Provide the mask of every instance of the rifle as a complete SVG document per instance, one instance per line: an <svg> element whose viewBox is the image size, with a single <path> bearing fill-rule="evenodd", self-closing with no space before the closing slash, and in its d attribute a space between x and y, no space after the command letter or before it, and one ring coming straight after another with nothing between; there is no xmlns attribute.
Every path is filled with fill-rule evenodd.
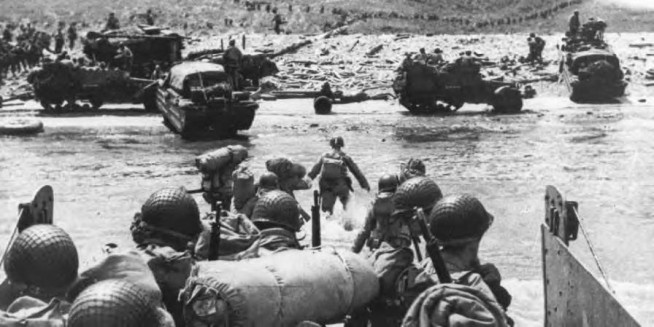
<svg viewBox="0 0 654 327"><path fill-rule="evenodd" d="M212 261L214 260L218 260L219 255L220 237L221 225L220 221L220 217L222 209L222 203L219 201L215 201L212 205L212 210L215 214L215 220L210 223L211 229L211 236L209 239L209 249L208 260Z"/></svg>
<svg viewBox="0 0 654 327"><path fill-rule="evenodd" d="M439 280L442 283L452 283L452 279L448 271L440 252L439 246L437 241L430 232L427 225L424 212L421 208L417 208L415 212L414 221L416 221L420 229L422 235L426 242L426 251L432 262Z"/></svg>
<svg viewBox="0 0 654 327"><path fill-rule="evenodd" d="M318 190L314 190L314 203L311 208L312 224L312 247L319 247L321 244L321 233L320 210L320 195Z"/></svg>

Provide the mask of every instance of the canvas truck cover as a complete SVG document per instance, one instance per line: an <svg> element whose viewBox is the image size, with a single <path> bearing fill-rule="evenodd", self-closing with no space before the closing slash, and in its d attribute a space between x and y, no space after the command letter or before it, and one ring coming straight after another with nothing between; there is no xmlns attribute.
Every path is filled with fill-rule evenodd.
<svg viewBox="0 0 654 327"><path fill-rule="evenodd" d="M170 78L169 82L171 87L180 93L184 90L185 82L199 79L201 77L205 86L209 86L218 82L223 82L228 80L228 76L222 66L216 64L203 62L186 62L173 66L170 71Z"/></svg>

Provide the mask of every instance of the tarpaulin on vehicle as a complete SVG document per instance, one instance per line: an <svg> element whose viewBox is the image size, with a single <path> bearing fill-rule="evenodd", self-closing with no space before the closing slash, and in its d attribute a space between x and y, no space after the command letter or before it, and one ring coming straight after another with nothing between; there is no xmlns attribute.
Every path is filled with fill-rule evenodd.
<svg viewBox="0 0 654 327"><path fill-rule="evenodd" d="M202 86L207 87L222 82L226 81L230 78L225 72L223 67L217 64L202 62L186 62L173 66L170 71L170 78L169 83L172 88L179 92L184 92L186 86L187 88L193 86L197 87Z"/></svg>

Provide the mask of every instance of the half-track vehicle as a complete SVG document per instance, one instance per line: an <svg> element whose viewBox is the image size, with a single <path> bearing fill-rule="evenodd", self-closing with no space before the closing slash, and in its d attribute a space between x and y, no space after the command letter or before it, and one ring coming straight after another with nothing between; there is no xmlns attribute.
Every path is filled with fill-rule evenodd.
<svg viewBox="0 0 654 327"><path fill-rule="evenodd" d="M191 62L183 62L172 67L168 75L156 89L156 106L163 115L166 126L174 132L181 134L183 138L190 138L207 135L219 137L227 137L235 135L238 130L246 130L251 127L258 105L251 97L249 92L233 91L229 76L221 65L204 62Z"/></svg>
<svg viewBox="0 0 654 327"><path fill-rule="evenodd" d="M398 73L393 83L393 89L401 104L411 112L420 114L441 112L446 113L458 110L466 103L486 103L492 105L495 111L499 113L511 113L521 111L523 103L520 90L510 83L483 79L479 71L479 67L474 65L464 65L458 62L447 64L443 66L434 66L414 61L398 70Z"/></svg>

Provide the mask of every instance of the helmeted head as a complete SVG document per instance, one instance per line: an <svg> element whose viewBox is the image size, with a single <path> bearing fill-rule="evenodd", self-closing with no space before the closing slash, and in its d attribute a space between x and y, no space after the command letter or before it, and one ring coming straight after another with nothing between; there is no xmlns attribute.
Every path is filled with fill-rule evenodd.
<svg viewBox="0 0 654 327"><path fill-rule="evenodd" d="M471 50L468 50L464 53L468 56L471 56L472 55L472 51Z"/></svg>
<svg viewBox="0 0 654 327"><path fill-rule="evenodd" d="M533 38L536 37L535 33L530 33L530 35L529 36Z"/></svg>
<svg viewBox="0 0 654 327"><path fill-rule="evenodd" d="M425 54L425 48L420 48L419 50L421 54Z"/></svg>
<svg viewBox="0 0 654 327"><path fill-rule="evenodd" d="M199 211L197 203L187 192L185 188L181 187L177 188L170 187L158 190L151 195L142 206L140 215L136 216L132 226L133 237L136 243L141 244L151 237L161 241L179 251L183 251L188 243L194 240L202 230ZM145 235L139 234L142 238L137 239L136 231L147 234Z"/></svg>
<svg viewBox="0 0 654 327"><path fill-rule="evenodd" d="M298 203L292 196L285 192L278 190L274 190L265 194L256 202L251 219L254 224L263 229L274 227L281 227L294 232L299 231L301 226L299 215L300 213Z"/></svg>
<svg viewBox="0 0 654 327"><path fill-rule="evenodd" d="M579 11L578 10L574 10L574 15L578 16L579 15Z"/></svg>
<svg viewBox="0 0 654 327"><path fill-rule="evenodd" d="M293 176L301 179L305 177L307 173L306 167L304 165L297 163L293 163L291 170L291 173Z"/></svg>
<svg viewBox="0 0 654 327"><path fill-rule="evenodd" d="M234 39L232 39L229 41L229 45L231 46L235 46L236 43Z"/></svg>
<svg viewBox="0 0 654 327"><path fill-rule="evenodd" d="M458 246L479 240L492 224L494 219L492 215L487 212L479 200L473 196L468 194L460 194L446 196L436 203L427 220L432 234L443 246Z"/></svg>
<svg viewBox="0 0 654 327"><path fill-rule="evenodd" d="M395 208L394 214L402 214L413 211L416 207L421 208L427 213L429 213L435 203L443 197L441 190L434 181L426 177L419 176L407 180L398 187L393 201Z"/></svg>
<svg viewBox="0 0 654 327"><path fill-rule="evenodd" d="M279 188L279 182L278 177L275 173L269 172L265 172L260 176L259 181L259 187L265 189L275 189Z"/></svg>
<svg viewBox="0 0 654 327"><path fill-rule="evenodd" d="M434 53L442 53L442 50L440 48L436 48L434 51Z"/></svg>
<svg viewBox="0 0 654 327"><path fill-rule="evenodd" d="M392 174L386 174L382 176L381 176L378 182L378 191L379 193L386 192L395 192L398 186L399 182L398 177Z"/></svg>
<svg viewBox="0 0 654 327"><path fill-rule="evenodd" d="M112 327L116 326L133 327L146 326L156 327L160 326L160 319L156 305L143 289L133 283L116 279L97 282L81 292L73 302L71 307L67 326L72 327Z"/></svg>
<svg viewBox="0 0 654 327"><path fill-rule="evenodd" d="M274 173L281 180L285 180L292 177L293 168L294 166L293 162L290 159L283 157L276 158L270 159L266 161L266 169L270 172Z"/></svg>
<svg viewBox="0 0 654 327"><path fill-rule="evenodd" d="M426 168L424 163L421 159L411 158L410 158L405 165L403 170L413 176L424 176L426 173Z"/></svg>
<svg viewBox="0 0 654 327"><path fill-rule="evenodd" d="M109 12L109 17L112 17L112 19L115 15L112 11L110 14Z"/></svg>
<svg viewBox="0 0 654 327"><path fill-rule="evenodd" d="M344 141L342 137L341 136L337 136L330 139L330 145L332 148L339 149L343 147L344 147Z"/></svg>
<svg viewBox="0 0 654 327"><path fill-rule="evenodd" d="M53 225L40 224L29 227L20 233L7 253L4 268L8 279L13 283L18 283L37 288L48 293L63 291L76 280L79 264L78 253L70 236L61 228Z"/></svg>
<svg viewBox="0 0 654 327"><path fill-rule="evenodd" d="M276 7L272 9L272 12L276 14L277 12L277 8Z"/></svg>

